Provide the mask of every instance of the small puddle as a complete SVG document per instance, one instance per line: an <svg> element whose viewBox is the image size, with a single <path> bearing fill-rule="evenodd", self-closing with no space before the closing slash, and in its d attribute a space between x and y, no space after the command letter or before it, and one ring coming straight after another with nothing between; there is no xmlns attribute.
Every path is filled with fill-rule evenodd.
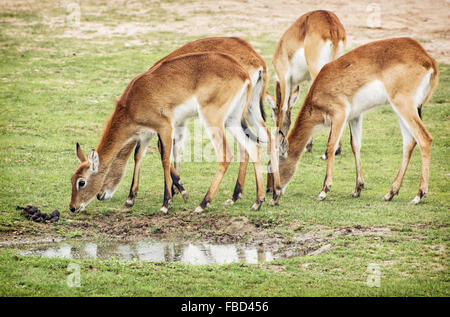
<svg viewBox="0 0 450 317"><path fill-rule="evenodd" d="M145 241L128 242L110 241L93 242L83 241L64 241L62 242L48 242L34 243L22 245L8 246L18 250L23 256L39 256L51 258L84 259L89 258L96 259L94 258L104 259L115 258L127 260L138 260L150 262L179 262L200 265L216 264L220 265L240 262L252 264L256 264L262 262L270 262L276 258L271 250L262 246L250 246L235 244L221 244L177 242Z"/></svg>

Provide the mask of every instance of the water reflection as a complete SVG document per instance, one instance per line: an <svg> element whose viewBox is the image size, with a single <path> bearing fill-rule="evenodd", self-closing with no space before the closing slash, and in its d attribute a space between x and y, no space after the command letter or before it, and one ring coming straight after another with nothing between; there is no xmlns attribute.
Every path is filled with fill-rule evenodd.
<svg viewBox="0 0 450 317"><path fill-rule="evenodd" d="M161 243L152 243L154 244L143 242L139 242L136 244L137 254L137 258L143 261L154 262L159 262L166 261L166 250L165 246Z"/></svg>
<svg viewBox="0 0 450 317"><path fill-rule="evenodd" d="M96 258L97 256L97 244L93 243L86 243L84 247L84 251L88 256L88 257L92 258Z"/></svg>
<svg viewBox="0 0 450 317"><path fill-rule="evenodd" d="M104 241L99 243L89 242L77 242L49 243L38 245L31 245L21 249L21 254L26 255L67 258L71 259L94 258L107 259L113 257L128 260L140 260L150 262L180 262L198 265L215 264L222 265L237 262L243 262L251 264L255 264L261 262L271 262L274 258L272 252L261 247L226 244L219 245L204 243L180 243L153 241L143 241L124 243L125 242Z"/></svg>

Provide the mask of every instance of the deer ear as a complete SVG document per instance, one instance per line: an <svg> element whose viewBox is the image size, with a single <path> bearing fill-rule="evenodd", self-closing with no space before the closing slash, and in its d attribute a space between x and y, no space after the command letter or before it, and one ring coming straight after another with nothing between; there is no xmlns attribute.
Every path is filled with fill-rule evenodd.
<svg viewBox="0 0 450 317"><path fill-rule="evenodd" d="M98 153L94 150L92 150L89 155L88 159L90 164L90 170L92 173L96 173L98 172L99 162L99 158Z"/></svg>
<svg viewBox="0 0 450 317"><path fill-rule="evenodd" d="M265 99L268 104L269 104L272 109L275 109L275 102L273 98L270 94L266 93L266 97Z"/></svg>
<svg viewBox="0 0 450 317"><path fill-rule="evenodd" d="M87 160L87 159L78 142L76 144L76 154L81 163Z"/></svg>

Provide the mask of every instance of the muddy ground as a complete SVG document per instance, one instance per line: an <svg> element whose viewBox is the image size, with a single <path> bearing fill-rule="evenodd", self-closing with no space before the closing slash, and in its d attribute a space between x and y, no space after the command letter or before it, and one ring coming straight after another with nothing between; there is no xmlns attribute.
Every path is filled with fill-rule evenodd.
<svg viewBox="0 0 450 317"><path fill-rule="evenodd" d="M17 230L6 232L0 232L0 246L21 245L31 243L58 241L69 239L90 240L102 239L126 241L158 240L165 241L190 242L203 242L219 244L236 244L256 246L263 246L267 249L273 251L277 257L282 257L315 255L326 252L332 249L332 241L342 235L369 235L377 239L389 236L392 231L388 228L363 227L358 225L352 227L332 228L317 228L313 231L305 232L294 222L285 227L285 231L278 232L276 223L251 220L245 216L231 217L210 216L206 217L191 215L185 212L172 215L136 216L125 212L106 215L84 215L76 219L66 220L62 223L37 223L31 227L25 226Z"/></svg>

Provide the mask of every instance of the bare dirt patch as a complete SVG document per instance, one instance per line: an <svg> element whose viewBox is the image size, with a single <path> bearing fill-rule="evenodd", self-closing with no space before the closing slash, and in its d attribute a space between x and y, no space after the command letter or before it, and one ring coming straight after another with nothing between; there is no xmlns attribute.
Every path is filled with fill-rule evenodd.
<svg viewBox="0 0 450 317"><path fill-rule="evenodd" d="M48 224L33 223L31 229L29 224L20 224L17 230L0 232L0 240L9 241L27 239L57 238L66 236L73 232L78 232L83 238L100 237L107 239L130 239L153 238L169 240L201 240L222 243L227 243L247 241L254 243L279 240L285 239L283 235L274 233L269 229L265 229L259 224L251 223L247 217L199 216L190 214L186 212L180 212L175 214L146 216L142 215L132 215L126 212L118 212L105 215L83 215L79 217L73 217L57 224Z"/></svg>
<svg viewBox="0 0 450 317"><path fill-rule="evenodd" d="M68 4L75 2L70 0L48 1L33 0L25 1L15 1L9 0L3 2L1 10L5 12L20 10L27 12L36 12L43 18L41 23L56 28L64 28L63 33L56 36L90 39L123 36L130 38L129 45L156 44L151 39L151 32L171 32L180 34L179 42L184 44L186 35L197 37L210 36L221 36L262 37L266 40L278 41L287 27L303 14L311 10L326 9L336 13L346 28L348 41L347 47L352 48L374 40L393 37L408 36L419 40L428 52L440 62L450 63L450 27L449 23L450 1L446 0L426 1L421 0L389 1L384 0L378 1L369 0L345 1L326 0L322 1L308 0L301 1L293 0L215 0L193 1L156 1L116 0L103 3L87 0L80 1L81 17L79 27L66 27L66 21ZM368 21L371 14L377 14L375 10L379 11L380 24L374 27ZM15 23L24 23L13 17L4 17L5 21L11 21ZM115 15L120 15L120 19L114 19ZM373 9L374 2L377 7Z"/></svg>

